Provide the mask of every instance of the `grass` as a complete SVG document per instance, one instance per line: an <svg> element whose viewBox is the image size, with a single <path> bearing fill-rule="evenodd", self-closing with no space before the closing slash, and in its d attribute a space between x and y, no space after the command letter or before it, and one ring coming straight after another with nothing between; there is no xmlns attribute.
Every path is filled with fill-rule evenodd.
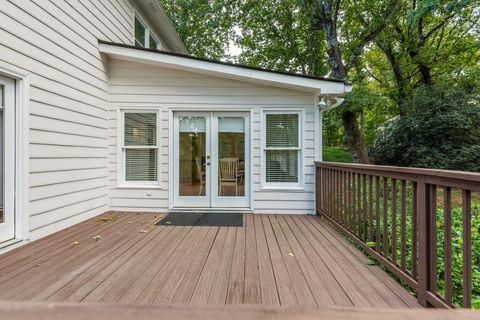
<svg viewBox="0 0 480 320"><path fill-rule="evenodd" d="M352 158L349 152L345 148L337 147L323 147L323 159L324 161L335 162L348 163L352 163Z"/></svg>

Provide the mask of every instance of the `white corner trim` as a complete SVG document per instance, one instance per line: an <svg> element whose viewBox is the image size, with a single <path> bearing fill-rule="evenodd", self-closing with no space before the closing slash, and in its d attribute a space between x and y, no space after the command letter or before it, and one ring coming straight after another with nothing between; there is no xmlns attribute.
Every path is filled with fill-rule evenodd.
<svg viewBox="0 0 480 320"><path fill-rule="evenodd" d="M155 51L149 51L131 47L107 43L99 43L99 51L114 58L140 63L181 70L189 72L193 72L237 80L257 83L307 92L316 94L333 95L344 95L348 86L345 83L285 74L247 68L231 65L221 64L192 58Z"/></svg>
<svg viewBox="0 0 480 320"><path fill-rule="evenodd" d="M30 91L30 77L29 73L21 69L6 63L0 63L0 74L15 80L15 119L16 123L15 132L15 203L15 239L11 241L21 241L30 239L29 210L28 212L29 204L29 137Z"/></svg>

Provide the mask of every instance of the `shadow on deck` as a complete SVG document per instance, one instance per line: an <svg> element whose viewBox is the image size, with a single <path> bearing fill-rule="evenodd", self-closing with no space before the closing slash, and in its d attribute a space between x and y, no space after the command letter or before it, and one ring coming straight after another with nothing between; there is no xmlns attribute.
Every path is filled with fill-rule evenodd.
<svg viewBox="0 0 480 320"><path fill-rule="evenodd" d="M256 304L308 308L352 307L371 308L420 308L415 298L377 266L368 266L366 257L344 239L321 219L315 216L283 215L244 215L244 227L190 227L156 226L155 222L163 216L149 213L108 213L9 252L0 256L0 301L32 301L110 303L221 305L240 304Z"/></svg>

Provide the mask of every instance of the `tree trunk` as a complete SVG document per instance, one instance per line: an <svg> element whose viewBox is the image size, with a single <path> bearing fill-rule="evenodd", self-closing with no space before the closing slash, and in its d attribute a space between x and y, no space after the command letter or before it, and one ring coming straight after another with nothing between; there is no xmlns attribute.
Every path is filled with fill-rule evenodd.
<svg viewBox="0 0 480 320"><path fill-rule="evenodd" d="M326 39L328 62L334 79L346 81L348 70L362 53L365 46L374 39L384 28L386 24L397 10L399 4L399 0L390 0L386 6L385 22L379 23L376 27L364 32L360 41L353 53L348 64L344 64L337 29L337 19L341 18L339 16L338 9L340 5L340 0L317 0L317 7L313 15L316 21L311 27L315 30L322 30ZM368 156L363 137L359 127L355 112L350 110L342 112L342 122L347 140L349 150L355 163L368 163Z"/></svg>
<svg viewBox="0 0 480 320"><path fill-rule="evenodd" d="M342 121L345 131L349 148L352 155L352 159L354 163L369 163L368 156L364 142L363 137L359 129L357 118L355 113L351 111L344 111L342 114Z"/></svg>
<svg viewBox="0 0 480 320"><path fill-rule="evenodd" d="M347 140L348 148L352 156L353 163L368 163L368 154L364 142L363 135L361 134L355 112L348 110L342 113L342 122ZM332 24L324 24L323 29L327 42L327 48L328 62L334 78L338 80L346 80L347 76L347 71L342 59L342 55L340 49L340 45L337 38L336 30Z"/></svg>

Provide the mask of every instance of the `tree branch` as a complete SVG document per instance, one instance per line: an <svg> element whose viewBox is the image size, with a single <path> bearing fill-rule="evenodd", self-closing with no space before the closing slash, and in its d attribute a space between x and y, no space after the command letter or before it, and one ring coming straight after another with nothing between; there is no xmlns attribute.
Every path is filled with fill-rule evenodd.
<svg viewBox="0 0 480 320"><path fill-rule="evenodd" d="M399 0L391 0L387 7L385 14L382 16L384 17L378 25L373 28L369 30L364 30L363 34L360 38L359 44L357 46L353 51L352 55L350 57L349 61L346 65L346 70L349 70L354 64L359 55L363 52L364 47L370 42L375 39L378 35L386 26L397 12L400 2Z"/></svg>

